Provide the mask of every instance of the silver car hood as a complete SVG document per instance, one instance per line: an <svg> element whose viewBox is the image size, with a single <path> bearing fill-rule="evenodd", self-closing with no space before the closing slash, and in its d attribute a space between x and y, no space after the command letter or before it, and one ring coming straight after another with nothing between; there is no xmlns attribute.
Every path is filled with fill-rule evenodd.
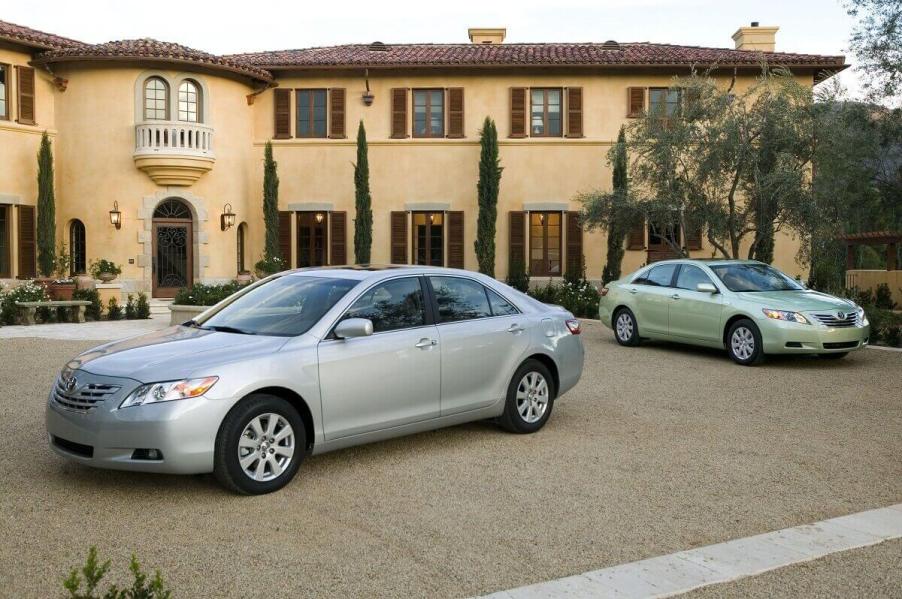
<svg viewBox="0 0 902 599"><path fill-rule="evenodd" d="M217 370L232 362L246 360L260 354L268 354L276 351L289 340L285 337L259 336L217 332L180 326L174 326L145 335L114 342L91 349L71 361L67 366L72 369L80 369L98 375L130 378L144 383L180 379L192 376L211 376L219 374Z"/></svg>

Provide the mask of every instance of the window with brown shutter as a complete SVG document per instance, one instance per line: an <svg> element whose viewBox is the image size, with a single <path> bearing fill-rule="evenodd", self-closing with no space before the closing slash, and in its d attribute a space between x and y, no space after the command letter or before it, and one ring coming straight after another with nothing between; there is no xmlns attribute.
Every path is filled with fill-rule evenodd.
<svg viewBox="0 0 902 599"><path fill-rule="evenodd" d="M393 88L391 91L391 138L404 138L408 137L407 130L407 88Z"/></svg>
<svg viewBox="0 0 902 599"><path fill-rule="evenodd" d="M639 87L627 87L628 95L628 107L627 118L636 118L641 116L645 109L645 88Z"/></svg>
<svg viewBox="0 0 902 599"><path fill-rule="evenodd" d="M276 88L274 92L274 139L286 139L291 138L291 90Z"/></svg>
<svg viewBox="0 0 902 599"><path fill-rule="evenodd" d="M16 65L17 77L18 111L17 118L17 122L31 125L35 124L35 74L33 68Z"/></svg>
<svg viewBox="0 0 902 599"><path fill-rule="evenodd" d="M583 137L583 99L582 88L578 87L567 88L567 137Z"/></svg>
<svg viewBox="0 0 902 599"><path fill-rule="evenodd" d="M518 268L527 271L526 258L525 227L526 213L522 211L511 211L509 217L509 273L514 273Z"/></svg>
<svg viewBox="0 0 902 599"><path fill-rule="evenodd" d="M408 264L407 251L407 229L408 213L401 211L392 211L390 217L390 235L391 239L390 256L390 262L393 264Z"/></svg>
<svg viewBox="0 0 902 599"><path fill-rule="evenodd" d="M686 237L686 245L689 250L698 250L702 249L702 232L701 227L697 229L688 231Z"/></svg>
<svg viewBox="0 0 902 599"><path fill-rule="evenodd" d="M627 249L632 250L641 250L645 249L645 237L646 233L645 220L643 218L632 227L628 235L627 244Z"/></svg>
<svg viewBox="0 0 902 599"><path fill-rule="evenodd" d="M574 276L581 276L583 273L583 232L580 220L580 213L577 211L570 211L566 213L566 250L565 261L566 259L565 273Z"/></svg>
<svg viewBox="0 0 902 599"><path fill-rule="evenodd" d="M346 96L344 88L332 88L329 93L329 106L330 110L329 119L329 137L335 139L342 139L346 137L345 116L345 100Z"/></svg>
<svg viewBox="0 0 902 599"><path fill-rule="evenodd" d="M448 211L447 216L448 250L447 265L450 268L464 269L464 211Z"/></svg>
<svg viewBox="0 0 902 599"><path fill-rule="evenodd" d="M18 278L22 279L29 278L34 278L36 275L36 236L35 207L21 205L17 207L18 219Z"/></svg>
<svg viewBox="0 0 902 599"><path fill-rule="evenodd" d="M447 137L452 138L462 138L465 136L464 129L464 92L463 88L450 88L447 90L448 98L448 128Z"/></svg>
<svg viewBox="0 0 902 599"><path fill-rule="evenodd" d="M526 137L526 88L518 87L511 87L510 92L510 137L515 138L521 138Z"/></svg>
<svg viewBox="0 0 902 599"><path fill-rule="evenodd" d="M287 211L279 211L279 249L280 255L284 269L292 268L291 249L292 242L291 229L291 223L292 213Z"/></svg>
<svg viewBox="0 0 902 599"><path fill-rule="evenodd" d="M347 214L343 211L338 212L331 212L329 216L330 224L330 265L343 265L347 264L347 228L346 224L347 220Z"/></svg>
<svg viewBox="0 0 902 599"><path fill-rule="evenodd" d="M12 207L7 205L0 205L0 278L11 278L10 243L10 224Z"/></svg>
<svg viewBox="0 0 902 599"><path fill-rule="evenodd" d="M10 66L6 64L0 64L0 120L8 120L10 115L9 92L11 85Z"/></svg>

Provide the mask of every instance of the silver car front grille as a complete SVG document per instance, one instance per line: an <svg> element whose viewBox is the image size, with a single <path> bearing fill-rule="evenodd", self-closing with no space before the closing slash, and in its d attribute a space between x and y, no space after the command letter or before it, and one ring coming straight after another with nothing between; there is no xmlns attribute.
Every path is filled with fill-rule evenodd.
<svg viewBox="0 0 902 599"><path fill-rule="evenodd" d="M857 314L857 310L853 310L849 312L816 313L811 314L821 323L829 327L845 328L850 327L859 326L860 322ZM841 313L842 318L839 317Z"/></svg>
<svg viewBox="0 0 902 599"><path fill-rule="evenodd" d="M76 382L72 389L69 389L66 381L59 377L53 391L53 400L60 406L71 411L85 412L89 411L105 401L108 397L120 390L121 386L101 383L89 383L81 385Z"/></svg>

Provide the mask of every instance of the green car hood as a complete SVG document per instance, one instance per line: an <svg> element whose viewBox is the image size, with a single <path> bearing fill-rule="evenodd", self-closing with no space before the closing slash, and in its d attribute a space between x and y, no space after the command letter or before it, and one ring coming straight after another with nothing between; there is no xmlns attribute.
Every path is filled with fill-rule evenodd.
<svg viewBox="0 0 902 599"><path fill-rule="evenodd" d="M764 307L773 309L797 311L840 310L850 310L854 305L853 303L830 295L810 290L793 291L749 292L737 292L736 296L745 301L760 304Z"/></svg>

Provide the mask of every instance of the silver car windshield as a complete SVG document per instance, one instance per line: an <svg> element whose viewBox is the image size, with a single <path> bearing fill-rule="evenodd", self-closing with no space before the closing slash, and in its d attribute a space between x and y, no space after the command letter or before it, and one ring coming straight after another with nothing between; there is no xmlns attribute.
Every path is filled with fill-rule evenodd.
<svg viewBox="0 0 902 599"><path fill-rule="evenodd" d="M711 265L710 267L730 291L737 292L756 292L805 290L803 286L783 273L765 264L726 264L722 265Z"/></svg>
<svg viewBox="0 0 902 599"><path fill-rule="evenodd" d="M296 336L306 332L351 289L358 284L357 280L301 276L282 276L249 291L232 302L198 326L203 329L244 334L279 336Z"/></svg>

